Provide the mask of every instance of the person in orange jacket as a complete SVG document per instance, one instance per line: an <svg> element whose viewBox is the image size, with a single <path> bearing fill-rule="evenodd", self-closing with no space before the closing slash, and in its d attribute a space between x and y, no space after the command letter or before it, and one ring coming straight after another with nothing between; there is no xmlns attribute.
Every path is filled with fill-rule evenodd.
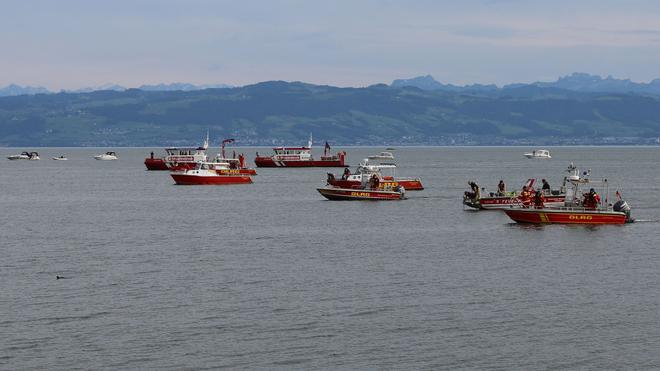
<svg viewBox="0 0 660 371"><path fill-rule="evenodd" d="M583 194L583 205L584 207L589 209L593 209L597 208L601 201L600 197L596 191L592 187L589 192Z"/></svg>

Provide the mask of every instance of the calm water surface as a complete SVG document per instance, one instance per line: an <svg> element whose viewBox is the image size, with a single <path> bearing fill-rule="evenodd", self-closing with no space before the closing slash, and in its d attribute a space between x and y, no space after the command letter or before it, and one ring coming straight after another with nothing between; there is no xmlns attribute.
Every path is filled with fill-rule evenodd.
<svg viewBox="0 0 660 371"><path fill-rule="evenodd" d="M400 175L421 176L427 189L399 202L333 202L324 200L314 188L324 185L326 169L260 169L253 185L215 187L175 186L166 172L146 172L141 162L151 149L118 149L119 161L101 162L91 158L105 149L40 149L41 162L9 161L4 158L25 149L0 149L0 359L0 369L286 369L581 369L660 369L660 148L603 147L551 148L552 160L526 160L521 154L530 148L397 148ZM512 223L504 213L464 211L460 199L469 179L494 190L499 179L516 188L528 177L546 178L556 187L570 161L621 188L640 223L621 226L523 226ZM349 161L353 163L384 148L348 148ZM66 153L70 161L51 161L49 157ZM243 149L252 159L256 149Z"/></svg>

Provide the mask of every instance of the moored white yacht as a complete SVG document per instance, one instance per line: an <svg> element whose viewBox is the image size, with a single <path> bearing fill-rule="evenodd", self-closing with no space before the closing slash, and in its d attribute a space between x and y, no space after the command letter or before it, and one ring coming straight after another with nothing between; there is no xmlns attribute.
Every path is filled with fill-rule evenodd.
<svg viewBox="0 0 660 371"><path fill-rule="evenodd" d="M544 149L538 149L540 150L535 150L529 153L526 153L523 155L529 159L535 158L533 159L548 159L552 158L549 151Z"/></svg>
<svg viewBox="0 0 660 371"><path fill-rule="evenodd" d="M106 152L106 153L94 156L94 159L99 160L107 161L110 160L117 160L118 158L115 152L111 151Z"/></svg>
<svg viewBox="0 0 660 371"><path fill-rule="evenodd" d="M390 152L381 152L377 155L368 156L368 159L381 159L392 160L394 159L394 155Z"/></svg>

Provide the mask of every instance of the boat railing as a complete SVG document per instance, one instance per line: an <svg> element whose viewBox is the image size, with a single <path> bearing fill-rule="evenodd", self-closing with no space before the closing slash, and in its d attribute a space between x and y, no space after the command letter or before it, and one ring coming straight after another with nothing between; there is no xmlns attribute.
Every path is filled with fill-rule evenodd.
<svg viewBox="0 0 660 371"><path fill-rule="evenodd" d="M611 212L613 211L612 207L608 207L604 208L601 207L597 208L588 208L576 206L564 206L542 207L530 206L525 208L530 209L542 210L559 211L582 212ZM517 207L517 205L511 205L511 209Z"/></svg>

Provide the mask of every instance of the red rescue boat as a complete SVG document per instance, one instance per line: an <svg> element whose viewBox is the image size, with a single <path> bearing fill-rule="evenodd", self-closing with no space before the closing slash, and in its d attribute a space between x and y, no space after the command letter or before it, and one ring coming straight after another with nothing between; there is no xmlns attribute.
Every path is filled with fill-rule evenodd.
<svg viewBox="0 0 660 371"><path fill-rule="evenodd" d="M166 156L159 158L155 158L152 151L150 157L145 159L144 163L148 170L184 170L194 168L199 161L203 162L207 161L207 156L206 151L209 144L209 136L207 132L207 136L202 146L198 147L166 148Z"/></svg>
<svg viewBox="0 0 660 371"><path fill-rule="evenodd" d="M274 154L271 156L261 156L257 153L255 163L257 167L345 167L346 153L342 151L334 155L328 155L331 146L326 142L323 156L318 160L314 159L311 153L312 140L311 135L307 147L277 147L273 148Z"/></svg>
<svg viewBox="0 0 660 371"><path fill-rule="evenodd" d="M583 208L562 208L543 208L539 209L529 208L513 208L509 210L505 210L505 213L513 220L519 223L548 224L548 223L565 224L623 224L629 222L626 213L622 212L598 210L591 210Z"/></svg>
<svg viewBox="0 0 660 371"><path fill-rule="evenodd" d="M171 176L177 185L217 185L240 184L249 184L253 182L250 176L237 173L235 169L230 169L228 163L204 162L199 162L195 168L191 169L178 170L171 172Z"/></svg>
<svg viewBox="0 0 660 371"><path fill-rule="evenodd" d="M512 207L504 212L515 222L521 223L544 224L589 224L593 225L606 224L621 224L633 222L630 213L631 209L625 201L621 199L620 192L616 192L617 201L613 205L609 203L609 187L606 179L596 180L581 177L577 169L572 165L568 168L574 170L573 174L567 178L571 186L567 189L565 205L561 207L548 207L541 202L529 207ZM602 201L595 187L602 188L606 197ZM587 186L591 187L588 193L580 193L580 187ZM582 174L588 176L588 171Z"/></svg>
<svg viewBox="0 0 660 371"><path fill-rule="evenodd" d="M145 159L144 163L147 169L152 171L167 170L169 169L164 159L162 158L155 158L153 152L151 152L151 157Z"/></svg>
<svg viewBox="0 0 660 371"><path fill-rule="evenodd" d="M338 179L333 173L328 173L327 184L337 187L352 189L358 189L362 187L363 179L371 179L374 175L378 177L381 182L395 182L404 187L406 191L419 190L424 189L420 178L406 178L396 177L395 173L397 166L392 163L374 165L370 164L368 159L364 159L357 168L355 173L351 173L349 169L345 169L344 174Z"/></svg>
<svg viewBox="0 0 660 371"><path fill-rule="evenodd" d="M343 188L330 186L323 188L317 188L318 192L326 198L330 200L400 200L405 198L405 188L400 185L396 182L390 181L381 182L376 175L368 180L363 180L363 184L361 188Z"/></svg>

